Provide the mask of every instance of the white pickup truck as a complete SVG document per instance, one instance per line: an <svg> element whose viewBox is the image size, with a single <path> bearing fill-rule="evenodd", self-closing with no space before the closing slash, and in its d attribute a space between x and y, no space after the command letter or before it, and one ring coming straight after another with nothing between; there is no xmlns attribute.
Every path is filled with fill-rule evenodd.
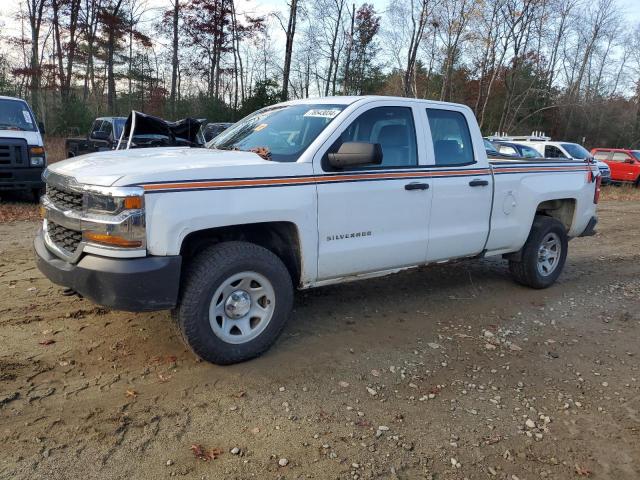
<svg viewBox="0 0 640 480"><path fill-rule="evenodd" d="M411 267L465 257L504 256L516 281L535 288L546 288L558 278L565 262L569 238L594 233L599 192L599 172L588 162L535 160L488 161L480 131L471 110L463 105L391 97L337 97L287 102L265 108L241 120L201 149L165 148L103 152L70 159L50 166L45 173L44 222L35 242L38 267L49 279L105 306L130 311L172 309L187 344L203 359L223 365L259 356L274 343L290 315L295 287L302 289L397 272Z"/></svg>

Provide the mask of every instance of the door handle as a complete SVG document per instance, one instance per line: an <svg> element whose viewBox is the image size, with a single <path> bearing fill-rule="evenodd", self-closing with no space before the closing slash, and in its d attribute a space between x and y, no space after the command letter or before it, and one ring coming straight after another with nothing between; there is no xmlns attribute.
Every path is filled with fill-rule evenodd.
<svg viewBox="0 0 640 480"><path fill-rule="evenodd" d="M405 190L426 190L429 188L429 184L424 183L412 182L414 183L409 183L404 186Z"/></svg>
<svg viewBox="0 0 640 480"><path fill-rule="evenodd" d="M486 180L475 179L469 182L469 186L473 187L482 186L486 186L490 183Z"/></svg>

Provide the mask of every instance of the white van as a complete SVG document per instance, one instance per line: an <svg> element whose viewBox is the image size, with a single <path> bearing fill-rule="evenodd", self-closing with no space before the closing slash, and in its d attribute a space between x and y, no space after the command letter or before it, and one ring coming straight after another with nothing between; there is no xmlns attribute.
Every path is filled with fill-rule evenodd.
<svg viewBox="0 0 640 480"><path fill-rule="evenodd" d="M44 187L44 183L41 177L47 163L43 140L44 128L42 124L37 122L32 110L26 101L18 98L0 96L0 192L10 190L29 190L38 199Z"/></svg>

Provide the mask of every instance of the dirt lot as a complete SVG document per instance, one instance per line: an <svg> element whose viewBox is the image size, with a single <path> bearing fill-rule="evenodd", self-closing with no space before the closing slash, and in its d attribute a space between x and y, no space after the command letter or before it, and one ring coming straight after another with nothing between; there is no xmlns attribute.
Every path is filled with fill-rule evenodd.
<svg viewBox="0 0 640 480"><path fill-rule="evenodd" d="M640 202L608 201L601 205L600 235L571 242L568 265L557 286L541 292L514 285L501 261L489 260L426 268L383 279L325 288L298 294L294 318L275 347L260 359L228 368L198 362L175 335L169 313L136 314L107 311L81 299L65 297L35 269L30 244L36 221L12 221L0 225L0 442L0 479L59 479L82 478L137 479L173 477L215 479L344 479L348 478L453 479L639 479L640 466Z"/></svg>

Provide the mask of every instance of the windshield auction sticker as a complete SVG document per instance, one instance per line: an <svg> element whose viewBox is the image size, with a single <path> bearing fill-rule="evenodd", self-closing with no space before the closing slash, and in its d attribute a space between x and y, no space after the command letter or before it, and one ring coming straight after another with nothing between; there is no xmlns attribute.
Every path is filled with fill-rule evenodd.
<svg viewBox="0 0 640 480"><path fill-rule="evenodd" d="M28 111L24 110L22 112L25 120L27 123L32 124L31 116L30 115Z"/></svg>
<svg viewBox="0 0 640 480"><path fill-rule="evenodd" d="M327 118L332 119L340 113L340 109L311 109L304 114L304 117L310 117Z"/></svg>

